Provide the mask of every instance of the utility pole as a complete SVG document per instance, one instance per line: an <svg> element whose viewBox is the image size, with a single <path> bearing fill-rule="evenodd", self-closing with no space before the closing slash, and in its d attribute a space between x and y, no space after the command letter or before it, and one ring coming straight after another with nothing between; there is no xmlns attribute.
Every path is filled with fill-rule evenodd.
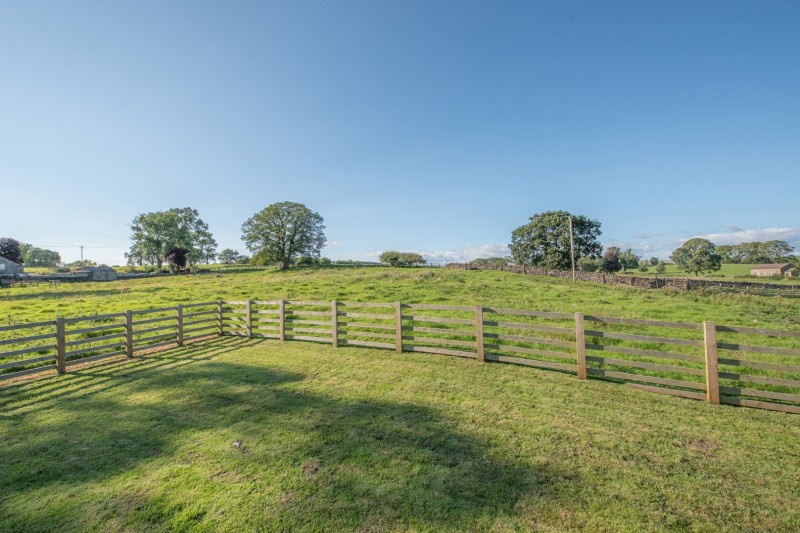
<svg viewBox="0 0 800 533"><path fill-rule="evenodd" d="M574 251L573 230L573 224L572 217L570 214L569 219L570 245L571 257L572 275L572 279L574 283L576 280L575 257Z"/></svg>
<svg viewBox="0 0 800 533"><path fill-rule="evenodd" d="M84 251L84 246L82 245L80 246L81 254L81 263L83 263L84 258L83 249Z"/></svg>

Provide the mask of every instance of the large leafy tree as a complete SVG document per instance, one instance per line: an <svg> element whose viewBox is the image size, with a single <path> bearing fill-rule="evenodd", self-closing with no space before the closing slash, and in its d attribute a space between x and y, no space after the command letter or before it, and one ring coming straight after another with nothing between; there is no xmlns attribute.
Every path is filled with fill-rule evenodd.
<svg viewBox="0 0 800 533"><path fill-rule="evenodd" d="M61 262L60 253L50 250L39 248L32 245L23 243L21 247L23 255L23 261L27 266L36 267L55 267Z"/></svg>
<svg viewBox="0 0 800 533"><path fill-rule="evenodd" d="M575 258L576 262L582 257L599 258L602 251L598 238L601 233L600 222L583 216L575 216L565 211L551 211L533 215L528 223L515 229L512 233L512 241L509 247L516 264L556 269L571 269L569 218L572 217Z"/></svg>
<svg viewBox="0 0 800 533"><path fill-rule="evenodd" d="M186 259L189 264L195 264L202 261L209 261L216 252L216 244L207 224L200 219L198 210L188 208L174 208L164 211L140 214L132 221L131 249L126 255L129 264L151 264L161 268L166 259L167 252L174 248L182 248L186 250Z"/></svg>
<svg viewBox="0 0 800 533"><path fill-rule="evenodd" d="M715 245L706 239L698 238L694 238L687 241L680 247L676 249L670 257L673 262L681 267L684 271L693 273L697 276L701 273L715 271L721 269L721 256L717 254Z"/></svg>
<svg viewBox="0 0 800 533"><path fill-rule="evenodd" d="M259 263L279 263L284 270L288 269L293 259L300 256L318 258L322 249L326 243L324 220L318 213L312 211L303 204L292 202L280 202L268 206L245 221L242 227L242 238L248 248L254 255L254 260Z"/></svg>
<svg viewBox="0 0 800 533"><path fill-rule="evenodd" d="M0 238L0 257L3 257L8 260L18 263L23 263L23 255L20 242L11 238Z"/></svg>
<svg viewBox="0 0 800 533"><path fill-rule="evenodd" d="M227 248L222 250L219 254L218 259L221 264L233 264L240 263L246 260L247 256L244 255L233 249Z"/></svg>

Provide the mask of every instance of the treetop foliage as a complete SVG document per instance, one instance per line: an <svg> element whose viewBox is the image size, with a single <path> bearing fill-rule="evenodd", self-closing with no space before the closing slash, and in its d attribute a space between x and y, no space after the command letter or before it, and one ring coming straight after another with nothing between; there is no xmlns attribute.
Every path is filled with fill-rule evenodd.
<svg viewBox="0 0 800 533"><path fill-rule="evenodd" d="M217 244L209 230L208 225L200 219L198 210L187 208L174 208L164 211L140 214L132 222L131 249L125 254L129 265L141 265L146 264L155 265L160 269L167 259L166 255L169 250L175 248L187 249L186 257L188 264L195 264L202 261L209 262L215 258Z"/></svg>
<svg viewBox="0 0 800 533"><path fill-rule="evenodd" d="M381 253L379 257L380 262L394 267L401 266L414 266L420 264L424 264L426 261L420 254L412 252L400 252L392 250L388 250Z"/></svg>
<svg viewBox="0 0 800 533"><path fill-rule="evenodd" d="M601 233L600 222L581 215L572 215L566 211L550 211L533 215L528 222L512 231L512 241L509 246L515 264L555 269L571 269L569 217L572 217L574 247L576 263L581 257L599 258L603 248L598 239Z"/></svg>
<svg viewBox="0 0 800 533"><path fill-rule="evenodd" d="M302 204L291 202L280 202L268 206L245 221L242 227L242 238L250 252L254 253L253 260L256 264L280 263L282 269L288 269L294 259L301 256L318 258L327 241L324 232L325 227L323 218Z"/></svg>
<svg viewBox="0 0 800 533"><path fill-rule="evenodd" d="M24 262L23 254L20 242L11 238L0 238L0 256L10 261L21 264Z"/></svg>
<svg viewBox="0 0 800 533"><path fill-rule="evenodd" d="M680 247L674 251L670 258L673 262L681 267L684 271L693 273L697 276L701 273L715 271L721 269L721 258L716 252L716 248L714 244L705 239L699 238L694 238L687 241Z"/></svg>

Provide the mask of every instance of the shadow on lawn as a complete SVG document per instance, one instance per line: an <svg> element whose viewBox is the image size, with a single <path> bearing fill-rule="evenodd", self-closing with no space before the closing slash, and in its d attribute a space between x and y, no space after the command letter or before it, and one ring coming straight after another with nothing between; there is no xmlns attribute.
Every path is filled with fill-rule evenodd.
<svg viewBox="0 0 800 533"><path fill-rule="evenodd" d="M488 528L496 518L513 513L515 504L524 496L546 497L552 484L569 479L545 467L536 468L494 458L490 445L478 436L459 429L454 422L428 406L384 401L353 400L309 391L301 383L307 376L259 365L250 366L219 361L203 364L153 360L150 366L139 365L84 371L87 387L48 402L47 423L26 420L29 410L0 422L10 425L11 440L0 449L0 464L9 465L0 472L0 526L31 529L81 526L86 518L79 502L68 512L45 500L37 510L18 515L13 498L58 491L65 487L104 487L104 482L139 466L147 471L149 462L180 463L188 435L201 435L198 452L214 455L226 469L248 471L252 489L245 491L250 505L226 517L227 522L202 524L205 515L226 492L242 488L222 485L198 497L197 490L155 495L135 506L117 501L104 504L105 509L125 509L124 516L109 516L115 523L150 524L163 528L185 507L194 505L196 525L230 528L348 530ZM241 450L232 449L232 435L244 442ZM208 482L200 466L190 474ZM111 485L101 492L121 500ZM145 493L159 487L133 487ZM271 490L258 490L278 482Z"/></svg>

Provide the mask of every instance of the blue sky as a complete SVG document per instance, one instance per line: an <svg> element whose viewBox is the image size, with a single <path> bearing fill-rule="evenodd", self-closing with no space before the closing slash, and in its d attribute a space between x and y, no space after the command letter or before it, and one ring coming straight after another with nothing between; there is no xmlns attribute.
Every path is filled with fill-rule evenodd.
<svg viewBox="0 0 800 533"><path fill-rule="evenodd" d="M685 238L706 234L719 243L781 238L800 245L800 1L702 2L366 1L222 2L3 2L0 12L0 235L59 250L66 261L78 258L81 243L88 258L119 265L129 241L129 222L139 213L185 206L197 208L221 245L245 251L240 239L242 221L270 203L287 200L301 202L325 217L329 246L322 254L332 258L373 259L386 248L420 251L434 262L505 254L511 231L539 211L562 209L601 220L604 244L631 247L641 254L665 257Z"/></svg>

